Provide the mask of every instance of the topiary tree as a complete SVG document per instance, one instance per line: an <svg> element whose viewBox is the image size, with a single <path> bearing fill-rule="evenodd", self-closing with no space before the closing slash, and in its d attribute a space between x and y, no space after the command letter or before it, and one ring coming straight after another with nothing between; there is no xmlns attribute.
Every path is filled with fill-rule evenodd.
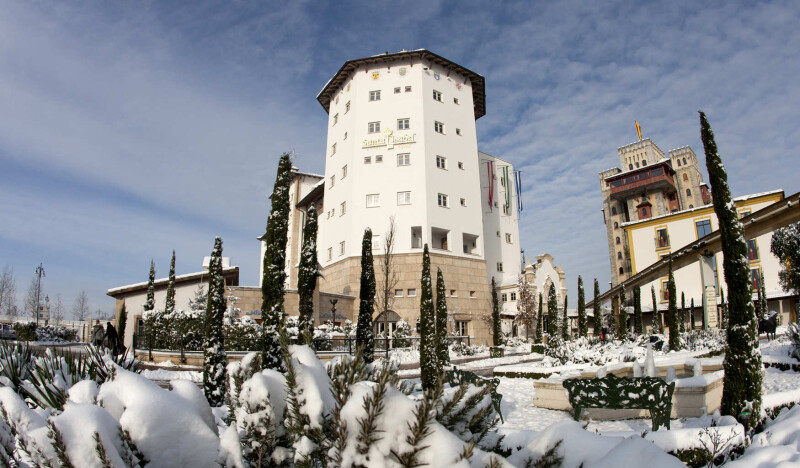
<svg viewBox="0 0 800 468"><path fill-rule="evenodd" d="M557 322L558 320L558 309L556 292L554 283L551 283L548 294L547 330L548 334L550 338L558 336Z"/></svg>
<svg viewBox="0 0 800 468"><path fill-rule="evenodd" d="M634 332L637 336L644 334L643 319L642 315L641 298L641 292L639 286L634 289Z"/></svg>
<svg viewBox="0 0 800 468"><path fill-rule="evenodd" d="M298 343L313 345L313 298L320 272L317 256L317 212L315 206L311 205L307 211L303 234L303 243L298 271L299 318L298 323Z"/></svg>
<svg viewBox="0 0 800 468"><path fill-rule="evenodd" d="M224 278L222 270L222 239L216 237L209 266L209 280L208 299L205 317L204 350L203 383L204 394L212 407L222 406L225 402L225 387L226 377L225 373L227 362L224 344L223 324L226 307L226 299L224 293Z"/></svg>
<svg viewBox="0 0 800 468"><path fill-rule="evenodd" d="M430 272L430 260L428 246L425 243L423 253L421 281L420 318L420 375L423 388L427 390L434 388L438 381L439 376L436 372L437 367L435 325L435 313Z"/></svg>
<svg viewBox="0 0 800 468"><path fill-rule="evenodd" d="M175 308L175 252L173 249L171 260L168 279L168 284L166 294L165 305L165 309L164 311L167 316L173 313Z"/></svg>
<svg viewBox="0 0 800 468"><path fill-rule="evenodd" d="M578 308L577 312L578 316L578 333L579 337L587 337L587 320L585 306L584 288L582 279L579 274L578 281Z"/></svg>
<svg viewBox="0 0 800 468"><path fill-rule="evenodd" d="M600 293L598 280L595 277L594 281L593 304L593 334L595 337L599 336L602 330L603 325L602 310L599 300Z"/></svg>
<svg viewBox="0 0 800 468"><path fill-rule="evenodd" d="M658 334L662 334L664 330L662 316L658 308L658 304L656 299L656 295L654 286L651 286L651 293L653 313L653 332Z"/></svg>
<svg viewBox="0 0 800 468"><path fill-rule="evenodd" d="M437 267L435 324L436 334L436 350L438 375L441 375L443 367L450 365L449 354L447 326L448 313L447 308L445 283L441 269Z"/></svg>
<svg viewBox="0 0 800 468"><path fill-rule="evenodd" d="M536 334L535 338L537 343L541 343L543 334L543 297L542 293L539 293L538 300L538 309L536 330Z"/></svg>
<svg viewBox="0 0 800 468"><path fill-rule="evenodd" d="M561 336L564 341L569 340L570 336L568 314L568 298L566 295L564 299L564 304L562 313L561 328Z"/></svg>
<svg viewBox="0 0 800 468"><path fill-rule="evenodd" d="M151 258L151 264L149 273L146 300L143 306L143 312L144 324L147 336L148 345L148 349L152 350L154 343L156 331L156 325L157 319L156 315L153 311L155 306L154 293L155 269L153 260Z"/></svg>
<svg viewBox="0 0 800 468"><path fill-rule="evenodd" d="M493 346L499 346L503 345L503 338L500 317L500 308L498 299L495 279L492 276L491 287L491 297L492 307L491 314L492 324Z"/></svg>
<svg viewBox="0 0 800 468"><path fill-rule="evenodd" d="M357 346L363 348L363 358L368 364L374 360L374 337L372 319L374 308L374 301L376 290L376 284L372 251L372 232L370 228L365 229L362 241L360 287L359 296L359 311L357 323L356 338Z"/></svg>
<svg viewBox="0 0 800 468"><path fill-rule="evenodd" d="M281 353L279 334L285 320L284 301L286 247L288 236L288 220L290 211L289 192L291 181L292 164L289 153L284 153L280 158L275 182L271 199L272 204L264 240L266 245L263 262L262 291L262 303L261 307L263 348L262 353L262 365L267 368L284 372L285 368Z"/></svg>
<svg viewBox="0 0 800 468"><path fill-rule="evenodd" d="M669 336L668 345L670 350L680 350L680 342L678 326L678 316L676 292L675 282L672 267L672 260L670 254L669 261L668 300L669 300L668 316L669 328Z"/></svg>
<svg viewBox="0 0 800 468"><path fill-rule="evenodd" d="M700 112L701 132L715 212L718 219L723 256L723 265L725 280L729 291L728 308L727 349L723 365L724 370L723 389L721 404L721 413L728 415L739 416L746 407L756 420L760 417L762 384L762 364L758 344L757 321L750 291L749 270L746 245L743 226L738 218L727 182L727 176L719 155L712 131L704 113Z"/></svg>

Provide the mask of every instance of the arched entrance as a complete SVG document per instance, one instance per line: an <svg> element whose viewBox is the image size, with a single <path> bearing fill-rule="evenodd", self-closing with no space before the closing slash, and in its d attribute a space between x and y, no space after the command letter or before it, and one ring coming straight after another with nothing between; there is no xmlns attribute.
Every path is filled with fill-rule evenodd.
<svg viewBox="0 0 800 468"><path fill-rule="evenodd" d="M373 326L375 337L385 337L384 328L388 326L389 337L393 336L394 332L396 329L397 323L401 318L397 313L391 310L387 310L386 312L378 315L373 321Z"/></svg>

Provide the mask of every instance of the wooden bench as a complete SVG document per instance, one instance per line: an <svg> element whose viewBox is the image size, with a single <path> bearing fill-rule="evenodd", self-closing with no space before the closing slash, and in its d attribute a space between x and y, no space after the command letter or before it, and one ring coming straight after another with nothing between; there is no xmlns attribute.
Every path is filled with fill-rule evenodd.
<svg viewBox="0 0 800 468"><path fill-rule="evenodd" d="M481 377L472 372L464 371L454 367L453 369L445 372L445 381L452 387L456 387L465 383L482 386L487 385L491 385L491 398L493 407L498 414L502 422L504 422L503 416L501 412L501 406L502 394L498 393L497 390L499 383L499 379L495 378L490 379Z"/></svg>
<svg viewBox="0 0 800 468"><path fill-rule="evenodd" d="M563 386L567 390L570 403L574 411L574 420L579 421L583 408L626 409L646 409L650 411L653 431L657 431L660 426L670 427L670 418L675 382L667 383L662 379L654 377L628 378L621 378L609 373L605 378L583 379L568 379L563 382Z"/></svg>

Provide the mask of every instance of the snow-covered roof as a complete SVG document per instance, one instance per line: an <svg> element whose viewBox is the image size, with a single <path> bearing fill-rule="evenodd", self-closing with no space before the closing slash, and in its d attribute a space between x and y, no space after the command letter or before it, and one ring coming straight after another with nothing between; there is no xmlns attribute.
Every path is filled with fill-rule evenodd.
<svg viewBox="0 0 800 468"><path fill-rule="evenodd" d="M146 289L148 285L147 281L113 288L107 290L107 295L112 297L116 295L141 289ZM175 276L175 284L201 278L208 275L208 271L204 271L200 272L197 272ZM230 266L232 267L223 268L223 275L234 273L237 273L237 284L238 282L238 276L239 266ZM154 286L158 287L168 284L170 278L159 278L154 281Z"/></svg>

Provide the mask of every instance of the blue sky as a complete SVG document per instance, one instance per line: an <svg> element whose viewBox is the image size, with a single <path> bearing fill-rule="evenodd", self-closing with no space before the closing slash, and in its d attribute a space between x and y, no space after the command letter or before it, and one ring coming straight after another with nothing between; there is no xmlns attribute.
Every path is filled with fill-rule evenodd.
<svg viewBox="0 0 800 468"><path fill-rule="evenodd" d="M296 165L309 172L323 171L326 115L314 96L345 61L387 51L426 48L486 76L487 114L477 122L480 149L512 161L524 174L524 210L520 224L521 243L527 254L550 252L566 271L573 305L578 274L608 284L609 270L597 172L617 165L616 148L637 139L633 122L639 120L644 133L665 151L688 144L702 156L697 109L706 111L715 132L735 196L781 188L790 194L799 190L800 103L800 5L796 2L435 2L112 2L0 2L0 263L14 268L20 303L37 264L43 261L47 274L43 288L51 297L60 292L68 310L81 288L89 294L92 311L114 307L104 292L111 287L145 280L152 257L160 276L166 275L172 248L177 251L177 273L197 272L216 235L223 237L225 254L240 266L243 284L257 284L259 253L257 238L264 230L277 159L284 150L297 151Z"/></svg>

